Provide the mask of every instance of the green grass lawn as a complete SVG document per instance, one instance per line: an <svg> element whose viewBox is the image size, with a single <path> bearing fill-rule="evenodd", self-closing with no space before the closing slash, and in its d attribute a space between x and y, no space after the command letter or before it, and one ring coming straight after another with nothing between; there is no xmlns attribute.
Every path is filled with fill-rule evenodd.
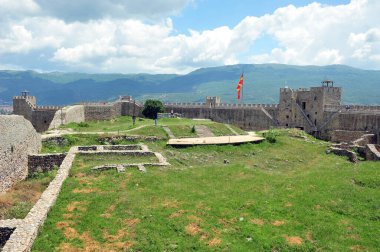
<svg viewBox="0 0 380 252"><path fill-rule="evenodd" d="M215 136L223 136L234 135L234 134L226 125L219 123L212 123L214 124L207 125L207 126Z"/></svg>
<svg viewBox="0 0 380 252"><path fill-rule="evenodd" d="M114 170L99 172L90 172L94 161L78 156L60 194L33 246L32 251L186 251L194 250L209 251L377 251L380 246L380 173L379 164L375 162L362 162L356 165L339 156L325 154L327 143L309 138L308 142L303 139L290 137L283 133L275 144L265 142L258 144L247 144L236 146L202 146L180 149L165 146L165 141L147 143L150 149L161 152L172 165L166 168L148 167L147 173L141 173L134 169L129 169L124 173L118 173ZM226 158L230 163L224 164Z"/></svg>
<svg viewBox="0 0 380 252"><path fill-rule="evenodd" d="M61 126L62 129L71 129L77 132L121 132L139 127L144 125L151 126L155 124L154 120L143 118L137 118L134 127L133 125L132 116L120 116L110 120L86 121L88 122L77 123L73 122L66 125ZM209 120L195 120L184 118L162 118L158 120L158 125L181 125L208 124L212 124L213 122Z"/></svg>
<svg viewBox="0 0 380 252"><path fill-rule="evenodd" d="M77 123L73 122L66 125L60 127L64 129L66 128L71 129L78 132L99 132L97 131L108 132L113 131L113 132L129 130L140 126L147 125L153 125L154 121L150 119L141 118L137 118L134 127L133 125L132 116L121 116L110 120L88 121L87 122Z"/></svg>
<svg viewBox="0 0 380 252"><path fill-rule="evenodd" d="M192 131L192 129L194 125L170 125L172 126L168 126L168 127L172 132L176 138L185 138L194 137L198 137L195 131L196 130ZM210 125L209 123L208 125Z"/></svg>

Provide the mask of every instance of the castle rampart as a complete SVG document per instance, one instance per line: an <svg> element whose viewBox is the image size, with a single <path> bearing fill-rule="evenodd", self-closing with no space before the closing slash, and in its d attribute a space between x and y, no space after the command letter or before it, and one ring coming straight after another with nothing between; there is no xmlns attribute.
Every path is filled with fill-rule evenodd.
<svg viewBox="0 0 380 252"><path fill-rule="evenodd" d="M380 106L341 105L342 88L334 86L333 81L323 81L321 86L317 87L293 89L285 87L280 89L279 104L256 104L222 103L219 97L206 97L206 102L187 102L165 103L165 113L177 113L190 118L207 118L218 122L234 124L246 130L256 130L267 129L271 127L299 128L316 136L327 140L331 139L331 133L335 130L360 131L367 131L380 137L380 126L379 122ZM14 108L15 114L21 114L32 122L33 126L40 132L71 122L77 122L95 120L107 120L122 115L129 115L142 116L142 105L135 103L130 96L122 96L117 100L113 102L84 103L80 105L63 108L51 106L36 106L34 97L24 94L14 97Z"/></svg>
<svg viewBox="0 0 380 252"><path fill-rule="evenodd" d="M12 115L4 115L0 117L0 193L10 188L13 184L26 178L28 171L28 155L38 153L41 147L41 139L39 134L35 130L29 121L20 116Z"/></svg>

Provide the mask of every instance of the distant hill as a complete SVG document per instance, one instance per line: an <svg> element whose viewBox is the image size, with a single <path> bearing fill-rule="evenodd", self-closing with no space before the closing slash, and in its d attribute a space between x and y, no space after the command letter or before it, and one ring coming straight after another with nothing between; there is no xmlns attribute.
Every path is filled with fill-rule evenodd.
<svg viewBox="0 0 380 252"><path fill-rule="evenodd" d="M342 65L318 66L297 66L277 64L256 64L254 65L237 65L205 68L199 69L185 75L163 74L159 75L141 74L95 74L54 72L50 73L40 73L32 71L0 71L0 101L10 102L13 96L18 94L25 89L37 97L38 104L65 105L85 101L113 100L120 95L131 95L140 100L152 98L175 102L184 101L203 101L206 96L221 96L223 102L236 102L236 85L243 70L245 77L243 93L243 103L278 103L279 88L286 86L293 88L319 86L321 81L325 79L334 80L336 86L343 86L343 102L347 104L380 104L380 71L358 69Z"/></svg>

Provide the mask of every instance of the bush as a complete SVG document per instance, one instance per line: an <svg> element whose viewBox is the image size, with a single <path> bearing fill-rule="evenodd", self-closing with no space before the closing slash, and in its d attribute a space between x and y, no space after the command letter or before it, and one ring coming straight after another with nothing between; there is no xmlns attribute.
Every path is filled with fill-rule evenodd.
<svg viewBox="0 0 380 252"><path fill-rule="evenodd" d="M274 129L271 129L269 130L263 134L263 135L268 142L270 143L274 143L278 140L275 138L280 135L278 131Z"/></svg>
<svg viewBox="0 0 380 252"><path fill-rule="evenodd" d="M144 104L144 108L142 112L143 115L148 118L153 119L157 119L157 114L160 113L164 112L164 107L161 101L157 100L153 100L149 99L150 100L146 100Z"/></svg>
<svg viewBox="0 0 380 252"><path fill-rule="evenodd" d="M89 127L89 124L85 122L80 122L79 124L78 122L78 127Z"/></svg>
<svg viewBox="0 0 380 252"><path fill-rule="evenodd" d="M191 129L191 133L195 133L196 132L194 124Z"/></svg>

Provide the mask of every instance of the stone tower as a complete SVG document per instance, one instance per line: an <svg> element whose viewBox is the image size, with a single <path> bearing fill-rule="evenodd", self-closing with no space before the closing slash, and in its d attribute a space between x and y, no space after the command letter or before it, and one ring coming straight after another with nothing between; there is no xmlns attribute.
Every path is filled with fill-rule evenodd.
<svg viewBox="0 0 380 252"><path fill-rule="evenodd" d="M13 113L17 115L23 115L27 120L32 121L32 116L33 110L36 106L36 99L34 96L30 96L28 91L22 91L20 96L14 96L13 99Z"/></svg>
<svg viewBox="0 0 380 252"><path fill-rule="evenodd" d="M279 122L282 127L294 127L303 129L310 133L314 132L318 132L318 128L324 123L324 116L325 106L339 106L341 102L341 87L334 87L333 81L327 80L322 82L322 86L318 87L312 87L309 89L301 89L293 90L290 88L280 88L279 115Z"/></svg>

